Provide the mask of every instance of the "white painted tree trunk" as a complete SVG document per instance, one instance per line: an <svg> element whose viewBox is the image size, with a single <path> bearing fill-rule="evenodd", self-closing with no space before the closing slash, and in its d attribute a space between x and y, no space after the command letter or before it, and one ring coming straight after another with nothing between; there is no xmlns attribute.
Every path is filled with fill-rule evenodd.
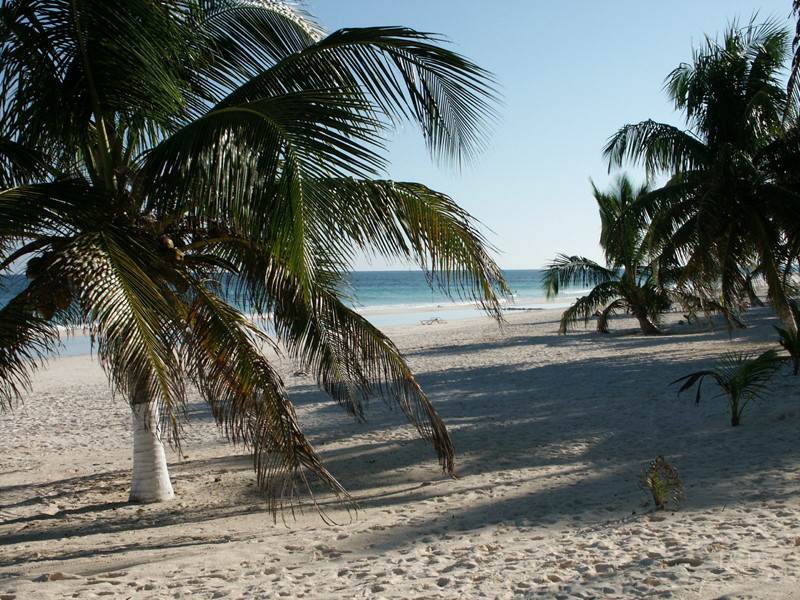
<svg viewBox="0 0 800 600"><path fill-rule="evenodd" d="M169 476L164 447L160 438L160 424L158 406L154 403L138 403L132 405L132 416L134 439L133 464L133 474L129 501L139 503L149 503L165 501L175 497Z"/></svg>

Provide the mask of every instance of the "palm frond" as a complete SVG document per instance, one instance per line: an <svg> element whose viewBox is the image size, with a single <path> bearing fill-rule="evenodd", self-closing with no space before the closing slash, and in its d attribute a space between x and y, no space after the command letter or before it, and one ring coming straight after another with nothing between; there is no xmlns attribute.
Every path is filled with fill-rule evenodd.
<svg viewBox="0 0 800 600"><path fill-rule="evenodd" d="M792 58L790 76L787 85L790 101L786 109L793 112L796 117L800 108L800 0L794 0L793 5L793 13L798 17L798 21L793 42L794 54Z"/></svg>
<svg viewBox="0 0 800 600"><path fill-rule="evenodd" d="M422 437L432 442L443 470L455 475L454 447L444 424L400 353L388 337L357 313L340 302L336 296L330 293L321 292L312 301L305 319L295 312L288 320L289 314L276 308L275 317L276 327L292 353L315 370L320 385L328 394L354 414L360 415L365 404L372 397L382 397L389 405L397 404ZM305 325L302 333L297 330L298 324ZM295 306L290 308L296 311L299 307Z"/></svg>
<svg viewBox="0 0 800 600"><path fill-rule="evenodd" d="M168 5L142 0L127 1L124 10L111 3L87 2L15 0L6 4L2 15L6 42L3 47L4 89L12 92L6 101L6 115L12 118L19 135L18 141L32 148L44 143L57 144L67 153L85 144L89 124L93 122L113 129L116 123L106 117L115 113L135 115L138 122L149 121L168 128L183 110L183 92L189 87L187 67L195 56L192 32ZM100 142L104 139L105 130L100 130ZM115 152L114 148L106 147L105 152Z"/></svg>
<svg viewBox="0 0 800 600"><path fill-rule="evenodd" d="M603 151L603 155L608 161L609 169L620 166L626 161L645 167L649 179L659 172L669 172L689 170L705 164L707 160L707 154L702 142L690 133L669 125L649 120L634 124L625 125L609 140Z"/></svg>
<svg viewBox="0 0 800 600"><path fill-rule="evenodd" d="M231 442L243 444L251 450L259 488L275 514L286 499L293 505L301 483L313 495L313 487L308 475L314 476L341 498L350 499L348 494L328 471L300 429L294 409L286 394L281 378L263 356L259 346L270 341L240 313L193 281L189 280L197 298L186 315L189 329L182 341L181 354L188 373L211 408L217 422Z"/></svg>
<svg viewBox="0 0 800 600"><path fill-rule="evenodd" d="M320 26L297 5L278 1L252 2L237 0L222 0L198 4L190 15L190 23L209 38L200 45L199 52L206 53L208 48L213 48L213 58L198 65L192 96L188 100L192 118L197 118L232 92L262 75L265 71L287 57L303 52L323 37ZM293 87L274 80L270 85L261 88L262 92L248 99L280 95Z"/></svg>
<svg viewBox="0 0 800 600"><path fill-rule="evenodd" d="M416 380L401 354L388 337L343 303L341 293L343 280L340 274L316 271L314 279L303 281L257 246L249 245L242 240L228 240L212 250L213 254L226 257L237 275L228 281L236 300L257 314L269 315L278 337L291 356L315 374L320 387L357 419L364 420L366 407L371 398L381 398L390 406L398 406L423 437L433 443L444 469L452 473L454 468L453 447L445 426Z"/></svg>
<svg viewBox="0 0 800 600"><path fill-rule="evenodd" d="M619 280L619 274L613 270L603 267L594 261L584 257L559 254L546 268L542 280L548 299L557 295L560 287L571 284L584 286L605 283Z"/></svg>
<svg viewBox="0 0 800 600"><path fill-rule="evenodd" d="M34 282L0 309L0 407L4 410L13 408L16 403L21 401L24 393L30 390L32 372L60 347L60 337L57 327L48 314L41 314L36 310L44 305L37 297L37 286Z"/></svg>
<svg viewBox="0 0 800 600"><path fill-rule="evenodd" d="M487 124L495 118L493 83L489 74L463 57L438 45L441 40L435 36L400 27L372 27L339 30L302 51L289 56L236 90L225 102L234 103L277 94L282 90L316 90L334 88L347 89L370 102L375 112L392 120L409 119L419 124L434 157L440 161L450 160L457 164L472 160L484 147L488 132Z"/></svg>
<svg viewBox="0 0 800 600"><path fill-rule="evenodd" d="M104 191L89 186L82 180L68 180L21 186L0 190L0 237L20 240L32 237L45 236L52 237L59 236L68 237L84 228L91 229L98 223L110 218L113 210L110 201L110 196Z"/></svg>
<svg viewBox="0 0 800 600"><path fill-rule="evenodd" d="M29 147L5 136L0 136L0 188L4 189L35 181L40 181L53 171L46 156L40 150Z"/></svg>
<svg viewBox="0 0 800 600"><path fill-rule="evenodd" d="M344 179L322 181L322 195L313 207L316 214L310 220L310 226L316 229L314 235L321 255L346 255L348 246L356 245L366 252L374 251L387 256L404 256L417 262L435 284L446 293L476 302L496 317L500 316L499 298L511 294L500 270L488 253L491 247L475 226L472 217L447 196L416 183Z"/></svg>
<svg viewBox="0 0 800 600"><path fill-rule="evenodd" d="M770 349L755 357L746 353L726 353L718 362L716 369L722 379L725 383L724 388L728 391L735 392L741 399L757 399L761 397L761 391L784 361L775 350Z"/></svg>
<svg viewBox="0 0 800 600"><path fill-rule="evenodd" d="M586 325L594 314L609 302L620 296L620 285L618 281L606 281L596 285L588 294L578 299L574 304L563 312L559 328L559 335L564 335L570 327L580 320Z"/></svg>
<svg viewBox="0 0 800 600"><path fill-rule="evenodd" d="M291 191L292 186L313 184L312 180L337 175L372 176L383 167L383 159L376 153L382 142L374 136L374 122L360 110L364 106L344 90L299 92L216 109L185 126L153 149L144 159L136 187L151 197L151 209L159 213L202 207L208 218L240 220L236 224L255 230L265 227L272 203L284 200L281 195Z"/></svg>
<svg viewBox="0 0 800 600"><path fill-rule="evenodd" d="M184 302L162 278L164 266L160 257L139 238L108 228L100 233L86 233L75 239L61 267L75 284L77 300L89 318L87 323L97 344L99 360L116 388L128 398L140 382L147 382L149 399L160 404L160 414L168 422L174 440L179 443L181 415L185 408L186 394L176 352L180 319Z"/></svg>
<svg viewBox="0 0 800 600"><path fill-rule="evenodd" d="M249 299L254 309L261 314L270 314L278 337L291 355L314 372L321 388L357 419L363 419L365 408L371 398L383 398L390 406L397 405L425 439L433 443L444 470L454 473L454 455L452 442L442 421L416 380L401 354L389 338L342 302L336 285L340 280L332 277L327 283L324 277L316 279L310 288L283 266L254 252L239 257L249 268L241 273L241 287L250 289ZM260 285L248 280L258 278L262 273Z"/></svg>

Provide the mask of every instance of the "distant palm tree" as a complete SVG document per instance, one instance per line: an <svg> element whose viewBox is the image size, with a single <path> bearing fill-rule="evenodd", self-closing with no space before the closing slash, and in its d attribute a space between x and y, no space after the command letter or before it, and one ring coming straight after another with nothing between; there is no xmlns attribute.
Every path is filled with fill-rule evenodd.
<svg viewBox="0 0 800 600"><path fill-rule="evenodd" d="M189 383L198 389L227 438L252 450L258 484L273 508L315 479L347 497L304 436L280 377L261 351L274 341L243 314L242 309L271 319L275 334L294 358L312 369L320 387L358 419L368 399L377 396L396 402L424 437L432 441L444 470L454 473L454 451L448 432L394 344L344 302L350 295L345 276L357 250L416 261L444 291L473 299L499 318L498 295L508 290L471 218L448 197L419 184L382 181L384 133L402 118L418 122L435 158L463 163L480 150L494 108L490 77L479 67L439 45L435 37L398 26L343 30L324 36L310 16L283 2L164 0L8 0L0 10L0 183L0 274L23 267L31 283L0 310L0 404L11 408L29 385L35 362L58 348L58 325L81 324L89 328L113 387L132 403L136 430L132 501L160 501L172 495L160 434L163 427L179 442Z"/></svg>
<svg viewBox="0 0 800 600"><path fill-rule="evenodd" d="M751 23L743 28L734 23L719 42L710 39L694 53L693 63L681 65L667 77L666 88L677 109L684 112L689 126L688 131L649 120L621 128L604 149L611 168L628 160L645 166L649 173L664 172L672 177L664 187L648 194L639 208L650 216L652 252L674 263L685 263L686 276L707 286L719 285L723 306L732 311L746 291L753 262L768 286L768 296L787 330L795 327L788 301L792 290L787 276L800 248L800 188L789 183L797 180L796 170L800 137L794 124L783 121L789 101L781 77L788 55L789 34L773 23L758 25Z"/></svg>
<svg viewBox="0 0 800 600"><path fill-rule="evenodd" d="M660 334L657 324L658 315L670 303L667 294L659 283L648 253L646 238L647 228L640 215L632 210L638 199L648 192L648 185L634 186L626 175L620 175L609 192L600 192L592 182L593 192L599 208L601 219L601 235L600 244L604 251L607 263L605 267L587 258L561 254L547 266L543 282L548 298L555 296L563 285L595 286L590 293L580 298L563 313L559 329L559 334L565 334L570 326L581 318L586 324L593 315L598 314L597 328L601 332L608 333L609 318L620 311L629 311L636 317L643 333L649 335Z"/></svg>

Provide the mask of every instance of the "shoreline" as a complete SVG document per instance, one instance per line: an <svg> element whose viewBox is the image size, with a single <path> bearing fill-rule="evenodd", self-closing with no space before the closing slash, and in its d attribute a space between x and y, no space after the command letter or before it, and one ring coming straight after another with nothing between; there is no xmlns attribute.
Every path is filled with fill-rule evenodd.
<svg viewBox="0 0 800 600"><path fill-rule="evenodd" d="M361 506L349 515L323 494L318 498L336 524L325 524L304 495L301 511L273 521L255 491L249 456L223 440L201 401L192 401L181 453L167 451L176 497L171 503L138 506L126 503L132 454L129 409L120 398L113 399L103 370L88 355L55 359L36 373L33 390L18 411L2 414L4 433L0 447L0 596L17 600L114 597L146 600L182 598L359 597L385 599L477 597L506 598L755 598L771 600L797 598L800 581L800 379L783 373L774 379L766 400L747 407L741 426L732 429L723 404L708 387L698 407L691 392L678 397L671 380L706 367L727 350L754 352L777 346L769 309L747 311L747 330L699 329L674 314L665 316L666 336L640 336L634 319L616 319L610 336L582 329L558 337L559 310L514 311L502 327L489 318L452 320L433 327L399 324L388 331L446 423L456 446L459 480L442 476L431 447L396 413L373 401L366 424L355 423L284 357L274 356L306 433L328 467ZM678 510L656 511L638 484L642 469L661 453L678 469L687 497Z"/></svg>
<svg viewBox="0 0 800 600"><path fill-rule="evenodd" d="M393 308L383 307L376 308L364 307L355 310L378 328L418 325L428 321L432 324L437 324L447 320L455 320L474 319L488 316L484 311L475 305L454 304L450 305L441 304L436 306L402 307ZM62 328L64 351L48 358L48 360L67 357L92 354L89 332L83 328L80 334ZM525 306L515 305L503 306L503 312L513 313L531 311L560 311L575 301L576 297L567 297L558 301L535 302L523 302Z"/></svg>

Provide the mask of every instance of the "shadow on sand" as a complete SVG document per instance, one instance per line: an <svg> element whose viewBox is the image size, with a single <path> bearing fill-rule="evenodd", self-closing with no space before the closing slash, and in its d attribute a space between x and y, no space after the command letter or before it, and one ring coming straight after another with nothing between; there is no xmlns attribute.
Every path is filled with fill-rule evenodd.
<svg viewBox="0 0 800 600"><path fill-rule="evenodd" d="M687 494L687 504L699 509L721 508L735 499L758 500L759 484L800 459L800 446L792 453L769 452L770 443L786 447L785 438L797 435L800 419L796 399L800 380L782 378L775 384L785 391L782 402L766 402L746 412L742 427L730 428L721 403L710 399L697 407L689 396L679 397L669 383L680 376L708 365L711 357L688 357L667 350L691 339L717 340L724 348L728 332L683 329L649 341L651 351L636 353L642 337L631 335L599 336L593 332L576 332L565 337L508 335L478 344L411 350L409 361L420 364L456 353L513 352L536 345L553 350L598 343L615 349L604 358L591 357L526 367L510 364L420 372L419 379L451 431L459 458L459 480L452 481L439 473L429 444L416 438L402 416L375 402L368 424L355 424L312 385L298 386L291 397L303 416L312 422L307 430L329 469L365 510L400 511L408 503L431 503L424 517L372 533L375 549L399 547L428 530L431 534L477 528L500 521L534 524L566 519L582 521L624 520L648 500L636 486L642 467L661 453L679 468ZM182 461L170 467L178 496L174 503L140 508L125 502L129 472L111 471L39 485L0 488L3 501L0 545L7 546L61 538L86 539L59 560L121 553L134 550L163 551L245 540L268 534L272 519L255 490L249 456ZM264 527L209 539L201 527L205 522L239 517L260 512ZM88 537L149 528L153 536L126 544L123 536L99 549ZM6 556L3 568L52 558L22 551ZM207 479L202 499L180 497L184 482ZM43 499L70 507L48 514L41 511ZM208 412L198 404L190 409L191 419L208 419ZM335 500L322 494L321 507L337 512ZM467 495L474 497L467 508L452 499ZM752 330L735 331L735 338L750 339ZM773 321L761 318L752 327L769 327ZM216 473L226 473L226 486L215 482ZM356 437L361 443L344 448L341 442ZM603 388L597 388L597 371L603 371ZM313 506L305 500L300 508L314 512ZM771 436L762 436L764 426L770 427ZM630 401L632 387L638 400Z"/></svg>

